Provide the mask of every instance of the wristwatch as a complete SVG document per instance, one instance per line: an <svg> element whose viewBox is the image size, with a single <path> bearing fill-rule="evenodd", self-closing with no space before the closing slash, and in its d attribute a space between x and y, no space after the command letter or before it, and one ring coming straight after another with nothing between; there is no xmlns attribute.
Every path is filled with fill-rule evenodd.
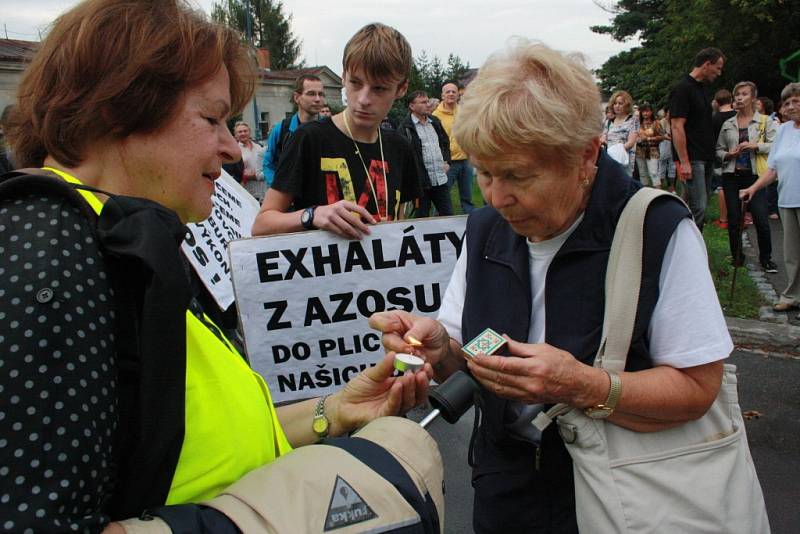
<svg viewBox="0 0 800 534"><path fill-rule="evenodd" d="M603 369L608 375L610 380L610 387L608 395L604 403L599 405L593 406L585 409L584 412L588 417L595 419L604 419L608 417L613 413L620 398L622 387L620 377L616 372Z"/></svg>
<svg viewBox="0 0 800 534"><path fill-rule="evenodd" d="M316 229L313 223L315 208L318 206L310 206L304 210L301 216L301 222L304 229L309 230Z"/></svg>
<svg viewBox="0 0 800 534"><path fill-rule="evenodd" d="M324 395L319 400L316 406L312 423L312 429L319 439L322 439L328 436L329 430L329 421L325 413L325 401L331 395Z"/></svg>

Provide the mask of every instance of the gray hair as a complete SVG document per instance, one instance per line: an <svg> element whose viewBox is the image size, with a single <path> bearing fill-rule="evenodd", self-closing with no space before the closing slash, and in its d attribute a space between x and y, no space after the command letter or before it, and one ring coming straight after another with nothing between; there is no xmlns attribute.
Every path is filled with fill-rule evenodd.
<svg viewBox="0 0 800 534"><path fill-rule="evenodd" d="M792 97L800 96L800 82L794 82L786 85L781 92L781 100L786 100Z"/></svg>

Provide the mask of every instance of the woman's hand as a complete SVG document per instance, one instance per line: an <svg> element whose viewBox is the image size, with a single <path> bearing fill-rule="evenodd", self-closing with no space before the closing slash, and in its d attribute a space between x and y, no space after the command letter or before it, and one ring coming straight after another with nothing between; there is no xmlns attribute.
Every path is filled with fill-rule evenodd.
<svg viewBox="0 0 800 534"><path fill-rule="evenodd" d="M426 363L421 370L415 373L407 372L400 376L394 376L394 352L390 352L374 367L368 368L348 383L343 390L331 396L326 403L326 412L331 422L331 434L337 436L356 429L379 417L393 415L402 415L414 407L427 402L428 386L433 374L431 365Z"/></svg>
<svg viewBox="0 0 800 534"><path fill-rule="evenodd" d="M755 142L743 142L738 145L738 152L749 151L756 151L758 148L758 144Z"/></svg>
<svg viewBox="0 0 800 534"><path fill-rule="evenodd" d="M735 146L737 147L734 147L729 151L725 153L724 159L727 160L733 159L737 157L738 157L739 153L740 153L741 149L739 145Z"/></svg>
<svg viewBox="0 0 800 534"><path fill-rule="evenodd" d="M364 235L368 235L370 231L364 221L370 224L375 224L375 218L363 207L348 200L341 200L333 204L319 206L315 209L313 223L316 228L326 230L346 238L361 239Z"/></svg>
<svg viewBox="0 0 800 534"><path fill-rule="evenodd" d="M507 349L509 356L492 356L480 355L468 359L468 366L474 377L488 390L503 398L520 401L528 404L549 403L564 403L581 408L602 403L608 394L609 382L607 375L602 369L594 368L581 363L569 353L547 344L531 344L516 342L505 336L508 341Z"/></svg>
<svg viewBox="0 0 800 534"><path fill-rule="evenodd" d="M442 324L432 318L417 316L405 311L396 310L373 314L369 319L370 327L383 333L382 342L387 351L403 352L420 356L434 367L446 357L449 351L450 338Z"/></svg>

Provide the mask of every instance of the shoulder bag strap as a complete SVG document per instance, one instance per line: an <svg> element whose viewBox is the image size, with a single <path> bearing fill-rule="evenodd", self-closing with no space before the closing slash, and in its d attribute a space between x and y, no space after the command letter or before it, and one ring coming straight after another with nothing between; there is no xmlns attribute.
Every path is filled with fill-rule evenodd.
<svg viewBox="0 0 800 534"><path fill-rule="evenodd" d="M768 117L762 114L759 126L759 137L757 142L761 143L765 142L766 138L766 122Z"/></svg>
<svg viewBox="0 0 800 534"><path fill-rule="evenodd" d="M651 202L663 195L674 195L668 192L643 186L628 202L623 211L617 224L608 261L605 284L605 307L600 347L594 362L594 366L621 373L625 367L629 350L637 312L642 275L644 235L644 219ZM571 407L566 404L557 404L545 412L541 412L532 423L541 430L545 429L554 418L569 411Z"/></svg>
<svg viewBox="0 0 800 534"><path fill-rule="evenodd" d="M670 195L666 191L643 187L628 202L617 224L608 262L605 285L606 299L600 348L595 359L595 366L619 372L624 370L631 341L638 305L642 274L643 258L644 219L650 203L661 195Z"/></svg>

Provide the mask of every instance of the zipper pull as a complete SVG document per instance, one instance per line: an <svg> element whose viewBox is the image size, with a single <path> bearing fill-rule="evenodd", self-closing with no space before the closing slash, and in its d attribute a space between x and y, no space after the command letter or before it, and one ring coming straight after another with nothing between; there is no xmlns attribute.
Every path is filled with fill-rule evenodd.
<svg viewBox="0 0 800 534"><path fill-rule="evenodd" d="M540 446L536 448L535 457L535 470L538 471L540 470L541 448L541 446Z"/></svg>

